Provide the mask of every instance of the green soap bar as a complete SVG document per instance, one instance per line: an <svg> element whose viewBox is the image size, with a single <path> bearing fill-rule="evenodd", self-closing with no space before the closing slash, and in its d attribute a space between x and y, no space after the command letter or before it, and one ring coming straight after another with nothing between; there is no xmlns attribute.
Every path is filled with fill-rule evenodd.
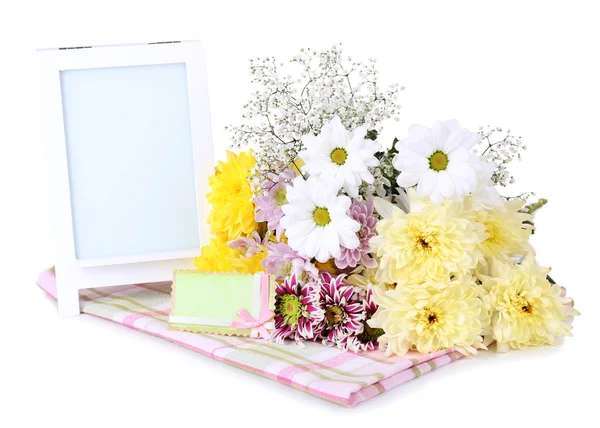
<svg viewBox="0 0 600 428"><path fill-rule="evenodd" d="M170 328L174 329L197 332L224 334L249 335L251 330L230 327L233 321L241 321L237 312L244 308L253 318L257 319L261 309L261 304L266 300L261 297L263 274L216 273L184 270L179 270L174 272L173 286L169 324ZM271 302L270 294L273 288L267 276L268 285L267 289L268 295L267 302Z"/></svg>

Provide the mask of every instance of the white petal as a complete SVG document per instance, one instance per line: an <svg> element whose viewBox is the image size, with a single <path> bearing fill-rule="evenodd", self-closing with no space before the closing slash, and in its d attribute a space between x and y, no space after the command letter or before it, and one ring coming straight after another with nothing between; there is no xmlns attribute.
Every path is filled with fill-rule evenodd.
<svg viewBox="0 0 600 428"><path fill-rule="evenodd" d="M446 198L450 198L454 194L455 188L453 181L450 175L445 171L441 171L438 175L438 188L440 193Z"/></svg>
<svg viewBox="0 0 600 428"><path fill-rule="evenodd" d="M463 144L467 144L469 140L469 132L465 129L457 129L449 135L447 140L443 148L445 153L450 153L459 147L462 147L466 149L470 149L470 147L463 147Z"/></svg>
<svg viewBox="0 0 600 428"><path fill-rule="evenodd" d="M459 147L451 151L447 152L449 161L460 162L464 162L468 161L469 157L469 152L461 147Z"/></svg>
<svg viewBox="0 0 600 428"><path fill-rule="evenodd" d="M350 140L359 141L363 140L365 137L367 133L367 127L365 126L361 126L356 128L349 133L350 135Z"/></svg>
<svg viewBox="0 0 600 428"><path fill-rule="evenodd" d="M406 149L403 149L403 151L398 153L395 157L393 161L394 167L400 171L405 171L410 170L418 172L425 172L429 167L429 163L428 158L414 151Z"/></svg>
<svg viewBox="0 0 600 428"><path fill-rule="evenodd" d="M329 261L330 256L339 257L340 253L340 248L339 237L335 228L334 225L330 224L324 228L323 244L320 249L317 259L318 261L323 262Z"/></svg>
<svg viewBox="0 0 600 428"><path fill-rule="evenodd" d="M347 196L342 195L336 198L335 203L336 206L342 208L346 211L348 210L352 202L350 198Z"/></svg>
<svg viewBox="0 0 600 428"><path fill-rule="evenodd" d="M402 189L398 189L399 193L397 197L397 202L399 207L402 211L406 213L410 212L410 199L406 190L401 188Z"/></svg>
<svg viewBox="0 0 600 428"><path fill-rule="evenodd" d="M424 175L419 182L417 188L418 192L423 195L431 195L438 186L438 173L432 170L428 170Z"/></svg>
<svg viewBox="0 0 600 428"><path fill-rule="evenodd" d="M320 246L323 242L323 227L316 227L308 236L305 243L304 247L306 256L310 258L311 257L315 257Z"/></svg>
<svg viewBox="0 0 600 428"><path fill-rule="evenodd" d="M433 135L435 144L435 148L438 150L442 150L445 146L447 141L448 136L448 132L445 123L440 121L436 121L433 125L432 130Z"/></svg>
<svg viewBox="0 0 600 428"><path fill-rule="evenodd" d="M456 119L451 119L443 122L449 134L455 131L456 130L461 128L460 124L459 123Z"/></svg>
<svg viewBox="0 0 600 428"><path fill-rule="evenodd" d="M351 249L359 248L360 242L356 234L356 232L352 232L348 230L344 229L338 231L340 244L346 248Z"/></svg>
<svg viewBox="0 0 600 428"><path fill-rule="evenodd" d="M393 218L393 210L401 208L396 207L390 202L380 197L376 197L373 199L374 203L374 209L381 217L385 219L389 219ZM405 213L408 211L402 211Z"/></svg>
<svg viewBox="0 0 600 428"><path fill-rule="evenodd" d="M414 124L409 127L408 131L408 135L410 138L421 139L428 139L431 135L431 130L426 127L422 125L418 124Z"/></svg>
<svg viewBox="0 0 600 428"><path fill-rule="evenodd" d="M400 173L397 179L397 183L402 187L406 188L411 187L417 184L422 174L416 172L410 171L405 171Z"/></svg>
<svg viewBox="0 0 600 428"><path fill-rule="evenodd" d="M433 203L438 204L439 204L444 201L444 197L443 196L440 192L436 190L435 192L430 195L432 196L430 196Z"/></svg>

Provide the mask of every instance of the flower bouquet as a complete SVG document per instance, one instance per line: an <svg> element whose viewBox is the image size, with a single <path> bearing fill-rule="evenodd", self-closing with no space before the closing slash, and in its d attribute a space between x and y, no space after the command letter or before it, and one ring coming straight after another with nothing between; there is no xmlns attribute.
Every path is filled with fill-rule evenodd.
<svg viewBox="0 0 600 428"><path fill-rule="evenodd" d="M431 127L412 125L405 137L388 142L379 140L383 120L397 118L399 86L381 89L374 60L366 64L343 57L339 45L322 53L304 49L290 61L301 69L299 80L283 75L275 58L251 59L251 72L258 87L253 99L245 105L245 124L231 128L238 154L229 151L210 179L211 190L207 196L212 209L209 220L213 236L210 245L203 247L195 265L201 271L254 273L265 271L276 279L275 324L270 339L278 343L291 338L300 346L308 340L354 352L384 349L387 355L403 355L412 350L425 354L452 348L466 355L490 347L502 351L556 343L563 336L571 335L571 318L578 313L562 288L549 277L549 269L539 266L529 239L534 230L533 213L546 203L545 198L528 204L531 193L509 198L502 196L500 190L514 181L507 167L526 149L520 138L500 128L464 129L456 120L436 121ZM245 146L252 150L239 152Z"/></svg>

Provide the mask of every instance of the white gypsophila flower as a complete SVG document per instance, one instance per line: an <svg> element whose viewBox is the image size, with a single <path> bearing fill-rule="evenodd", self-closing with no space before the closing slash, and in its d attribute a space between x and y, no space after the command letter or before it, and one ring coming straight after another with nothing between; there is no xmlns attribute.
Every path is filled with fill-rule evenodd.
<svg viewBox="0 0 600 428"><path fill-rule="evenodd" d="M356 249L360 244L357 234L361 225L346 214L352 202L346 195L338 195L340 187L336 183L326 182L315 177L310 177L306 180L300 176L293 179L293 186L287 186L287 204L282 206L284 215L280 222L284 227L289 246L303 256L309 259L314 257L318 261L324 263L333 257L338 259L341 255L341 246L350 249Z"/></svg>
<svg viewBox="0 0 600 428"><path fill-rule="evenodd" d="M237 149L246 146L256 149L257 166L252 172L252 179L255 189L259 188L258 184L266 179L269 173L277 174L292 163L300 151L304 149L301 137L307 134L317 135L325 123L337 115L348 130L364 126L370 131L380 131L384 120L397 117L399 112L398 93L402 88L395 84L386 88L380 84L375 60L370 59L364 63L343 56L341 45L335 45L331 49L320 52L303 48L291 61L291 71L297 70L296 78L282 71L284 67L272 57L250 59L252 82L256 88L251 100L244 105L244 124L225 128L233 131L233 147Z"/></svg>
<svg viewBox="0 0 600 428"><path fill-rule="evenodd" d="M507 167L513 160L522 160L522 154L527 148L523 143L521 137L513 135L510 129L504 130L500 127L480 127L479 134L481 138L477 145L484 148L479 150L481 156L486 160L495 164L495 169L491 175L491 179L493 183L504 187L515 182L514 178L510 173Z"/></svg>
<svg viewBox="0 0 600 428"><path fill-rule="evenodd" d="M430 196L433 203L440 203L446 198L453 198L459 200L473 191L477 185L477 173L482 167L480 158L472 153L472 149L479 139L479 135L462 128L456 120L443 121L436 121L431 129L425 127L421 125L412 125L409 129L407 138L397 144L398 153L394 159L394 167L400 171L397 181L400 186L406 188L417 185L418 194Z"/></svg>
<svg viewBox="0 0 600 428"><path fill-rule="evenodd" d="M312 176L328 181L340 181L344 190L352 197L357 197L359 187L363 181L370 184L374 183L374 178L368 167L378 167L379 161L374 155L381 150L381 145L375 141L365 139L367 130L363 125L349 132L341 122L340 117L336 116L323 126L319 135L304 135L301 140L306 148L297 155L305 162L303 169Z"/></svg>

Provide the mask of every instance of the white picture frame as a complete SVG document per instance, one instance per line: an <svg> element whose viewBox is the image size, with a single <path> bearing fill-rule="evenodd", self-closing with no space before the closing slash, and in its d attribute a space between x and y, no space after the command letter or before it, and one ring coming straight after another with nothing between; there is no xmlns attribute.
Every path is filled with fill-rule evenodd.
<svg viewBox="0 0 600 428"><path fill-rule="evenodd" d="M174 269L191 269L202 245L208 243L210 233L207 222L209 208L205 196L208 191L208 177L214 169L204 49L201 41L183 41L139 44L45 49L39 50L42 128L48 156L51 217L55 232L57 293L59 313L63 317L80 314L78 290L96 287L165 281L170 280ZM131 154L140 153L161 171L147 174L150 181L169 178L153 188L144 188L132 195L131 189L148 169ZM104 116L126 118L129 113L136 115L130 130L127 120L121 121L113 134L106 134L113 124L104 121ZM176 232L137 246L136 236L152 236L168 227L177 227ZM147 90L140 81L149 86L154 79L167 87L164 91ZM136 137L137 126L145 122L150 128L148 136ZM123 101L134 106L116 116L112 104L119 107ZM122 233L110 240L110 220ZM175 178L163 170L169 160L179 166L171 169ZM147 138L153 139L141 151L138 139ZM111 201L125 202L128 208L117 214L119 207ZM127 155L110 156L110 150L124 150ZM193 209L185 204L195 201L196 225L193 221ZM95 156L107 165L101 169L93 161ZM103 183L107 176L113 187L104 190ZM169 126L173 127L173 141L164 137L169 131ZM152 94L149 99L137 100L138 94ZM132 221L140 205L139 222ZM96 193L102 194L102 204L94 199ZM113 93L114 99L103 97L104 92ZM95 93L100 102L85 97ZM178 218L185 218L185 224L177 225ZM159 100L157 93L164 94L165 102ZM106 170L106 177L93 175ZM112 166L122 174L116 178ZM104 84L100 92L95 81ZM174 205L164 208L163 200ZM171 235L180 241L168 242ZM121 254L119 245L128 249ZM130 74L140 73L141 80ZM191 181L189 168L194 168ZM120 244L119 236L127 235ZM127 219L120 223L119 215ZM164 107L172 102L174 108ZM114 140L105 135L117 136ZM158 125L158 132L151 132Z"/></svg>

